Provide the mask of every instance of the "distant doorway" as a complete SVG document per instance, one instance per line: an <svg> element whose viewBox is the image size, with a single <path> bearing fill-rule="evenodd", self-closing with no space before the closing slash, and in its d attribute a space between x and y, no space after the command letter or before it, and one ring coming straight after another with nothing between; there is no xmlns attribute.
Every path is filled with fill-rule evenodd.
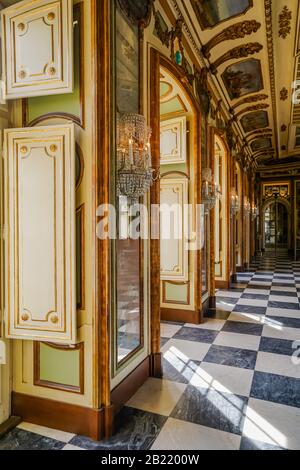
<svg viewBox="0 0 300 470"><path fill-rule="evenodd" d="M264 245L266 250L270 251L283 250L287 250L289 247L289 229L290 225L288 208L282 203L277 201L274 201L266 207L264 215Z"/></svg>

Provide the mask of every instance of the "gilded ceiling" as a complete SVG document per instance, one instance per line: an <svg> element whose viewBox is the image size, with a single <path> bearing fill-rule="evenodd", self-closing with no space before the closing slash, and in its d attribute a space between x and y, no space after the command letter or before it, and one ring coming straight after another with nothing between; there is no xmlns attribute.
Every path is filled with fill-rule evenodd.
<svg viewBox="0 0 300 470"><path fill-rule="evenodd" d="M156 0L155 4L157 9L159 4L168 4L176 19L181 19L185 36L200 64L209 71L208 83L213 93L222 103L222 108L227 114L227 121L231 124L254 167L258 171L267 163L276 166L292 160L294 164L300 163L300 95L294 94L292 87L295 80L299 80L300 89L300 1L294 0Z"/></svg>

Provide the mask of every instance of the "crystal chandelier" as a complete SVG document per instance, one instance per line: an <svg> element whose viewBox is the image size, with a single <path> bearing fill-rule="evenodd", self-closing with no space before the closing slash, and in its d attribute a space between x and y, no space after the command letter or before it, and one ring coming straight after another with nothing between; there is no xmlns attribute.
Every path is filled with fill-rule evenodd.
<svg viewBox="0 0 300 470"><path fill-rule="evenodd" d="M231 215L232 217L236 215L239 212L240 208L240 200L235 188L232 188L231 192L230 205L230 209Z"/></svg>
<svg viewBox="0 0 300 470"><path fill-rule="evenodd" d="M117 125L117 196L126 196L131 203L138 202L141 197L145 195L157 178L154 177L154 171L152 167L151 150L150 140L151 134L151 129L146 125L146 121L144 116L136 114L124 114L118 116Z"/></svg>
<svg viewBox="0 0 300 470"><path fill-rule="evenodd" d="M245 196L244 203L244 214L246 217L250 215L251 213L251 205L248 197Z"/></svg>
<svg viewBox="0 0 300 470"><path fill-rule="evenodd" d="M216 203L217 200L221 193L220 194L219 188L213 181L212 174L212 170L208 168L203 170L203 174L202 181L203 179L202 198L202 203L204 204L205 210L205 214L208 215L210 211L211 210L215 207Z"/></svg>

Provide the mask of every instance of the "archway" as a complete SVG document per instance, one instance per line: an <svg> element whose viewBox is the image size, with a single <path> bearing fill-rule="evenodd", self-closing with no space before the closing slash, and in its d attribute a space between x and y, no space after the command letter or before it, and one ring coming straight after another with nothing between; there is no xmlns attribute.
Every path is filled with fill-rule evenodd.
<svg viewBox="0 0 300 470"><path fill-rule="evenodd" d="M229 283L230 260L229 245L229 228L230 230L229 215L228 192L229 191L228 170L228 152L227 145L219 134L215 132L215 153L214 170L215 184L218 186L219 196L216 203L214 224L215 226L215 270L216 286L220 288L228 287Z"/></svg>
<svg viewBox="0 0 300 470"><path fill-rule="evenodd" d="M286 200L280 199L273 199L267 202L263 207L263 246L265 251L289 250L291 247L291 208L289 203Z"/></svg>

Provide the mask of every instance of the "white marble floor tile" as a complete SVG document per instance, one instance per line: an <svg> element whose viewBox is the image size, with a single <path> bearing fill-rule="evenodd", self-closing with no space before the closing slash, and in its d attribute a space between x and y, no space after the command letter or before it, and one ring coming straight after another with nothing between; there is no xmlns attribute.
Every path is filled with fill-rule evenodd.
<svg viewBox="0 0 300 470"><path fill-rule="evenodd" d="M261 295L268 295L270 294L270 290L264 290L248 288L246 290L245 288L244 294Z"/></svg>
<svg viewBox="0 0 300 470"><path fill-rule="evenodd" d="M290 303L294 303L298 305L299 305L299 301L297 297L293 297L279 296L273 293L272 294L269 298L269 301L281 302Z"/></svg>
<svg viewBox="0 0 300 470"><path fill-rule="evenodd" d="M258 351L260 342L260 336L256 336L252 335L242 334L226 332L220 332L213 344L220 346L231 347L239 349L244 349L249 350Z"/></svg>
<svg viewBox="0 0 300 470"><path fill-rule="evenodd" d="M228 291L219 291L215 294L219 297L230 298L240 298L242 294L242 292Z"/></svg>
<svg viewBox="0 0 300 470"><path fill-rule="evenodd" d="M286 355L282 355L262 352L259 352L255 369L256 371L295 378L300 379L300 366L293 363L292 357Z"/></svg>
<svg viewBox="0 0 300 470"><path fill-rule="evenodd" d="M281 308L267 308L267 311L266 315L275 317L294 318L300 318L300 310L287 309Z"/></svg>
<svg viewBox="0 0 300 470"><path fill-rule="evenodd" d="M234 309L235 305L235 303L230 302L230 300L225 298L223 299L218 299L216 304L218 309L225 311L230 312Z"/></svg>
<svg viewBox="0 0 300 470"><path fill-rule="evenodd" d="M202 361L209 349L211 345L206 343L199 343L194 341L190 341L175 339L171 339L163 346L162 351L163 354L166 359L174 357L179 359L185 363L187 363L189 360Z"/></svg>
<svg viewBox="0 0 300 470"><path fill-rule="evenodd" d="M255 371L216 364L207 363L203 362L197 369L191 380L190 384L194 386L218 391L222 393L228 393L243 396L249 396L251 389L254 372Z"/></svg>
<svg viewBox="0 0 300 470"><path fill-rule="evenodd" d="M287 406L250 398L246 413L246 418L243 433L246 437L272 445L282 447L291 450L300 450L300 409Z"/></svg>
<svg viewBox="0 0 300 470"><path fill-rule="evenodd" d="M19 430L20 429L30 432L49 438L60 441L61 442L68 443L75 435L73 434L58 430L54 429L52 429L42 426L25 422L23 422L18 425Z"/></svg>
<svg viewBox="0 0 300 470"><path fill-rule="evenodd" d="M241 298L243 299L240 299L236 305L237 305L237 309L239 305L251 306L258 307L267 307L268 303L268 301L266 300L247 299Z"/></svg>
<svg viewBox="0 0 300 470"><path fill-rule="evenodd" d="M150 378L147 381L127 403L127 406L153 413L159 414L163 416L169 416L175 407L184 392L186 388L186 385L161 379Z"/></svg>
<svg viewBox="0 0 300 470"><path fill-rule="evenodd" d="M273 324L269 322L268 324L264 325L263 332L262 336L277 339L283 339L292 341L296 341L300 340L300 330L295 328L283 327L275 323Z"/></svg>
<svg viewBox="0 0 300 470"><path fill-rule="evenodd" d="M278 287L276 286L272 286L271 288L271 292L273 295L277 295L275 293L273 294L274 291L285 292L296 292L296 287L288 287L282 286Z"/></svg>
<svg viewBox="0 0 300 470"><path fill-rule="evenodd" d="M61 450L66 451L81 451L86 450L81 448L80 448L76 446L69 444L68 444Z"/></svg>
<svg viewBox="0 0 300 470"><path fill-rule="evenodd" d="M161 323L161 337L166 338L172 338L182 327L182 325L175 325L167 323Z"/></svg>
<svg viewBox="0 0 300 470"><path fill-rule="evenodd" d="M179 451L190 450L239 450L241 437L239 436L210 428L170 418L169 418L163 428L151 449L153 451L163 450L166 451L175 449Z"/></svg>
<svg viewBox="0 0 300 470"><path fill-rule="evenodd" d="M233 321L250 323L263 324L264 322L265 315L261 315L257 314L237 312L232 312L228 319L228 321Z"/></svg>

